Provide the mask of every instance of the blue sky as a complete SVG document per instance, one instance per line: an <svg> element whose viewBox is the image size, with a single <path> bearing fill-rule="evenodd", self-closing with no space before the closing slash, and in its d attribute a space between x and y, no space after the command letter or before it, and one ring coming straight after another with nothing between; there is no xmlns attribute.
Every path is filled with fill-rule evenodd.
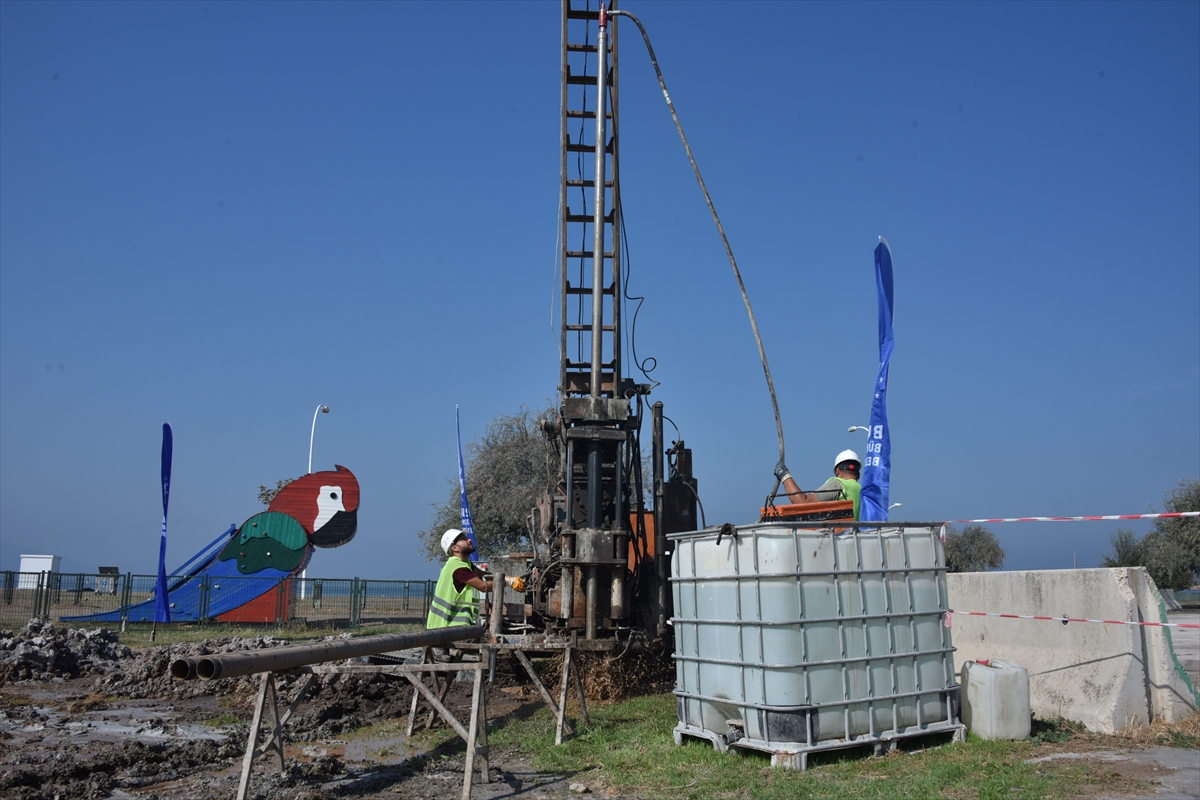
<svg viewBox="0 0 1200 800"><path fill-rule="evenodd" d="M161 422L176 432L168 566L259 510L256 487L305 472L311 415L319 402L333 409L316 422L314 470L342 463L359 475L363 497L356 540L316 555L309 575L414 578L433 575L416 542L455 473L454 404L461 404L464 437L478 437L489 419L556 396L557 350L550 317L557 237L559 5L551 3L30 3L0 2L0 569L17 569L20 553L58 553L67 572L107 565L153 573L161 512L158 479ZM771 361L787 437L788 464L806 487L824 481L837 451L866 443L846 427L867 422L878 355L872 251L880 234L891 242L895 266L896 340L889 397L894 517L917 520L1004 516L1146 513L1176 481L1200 474L1200 3L812 3L678 4L629 1L648 29L671 93L741 267ZM735 282L634 28L621 28L622 185L631 261L630 291L648 297L638 319L638 354L658 359L656 394L692 449L708 522L750 522L771 484L778 443L760 365ZM994 525L1013 570L1098 565L1113 524Z"/></svg>

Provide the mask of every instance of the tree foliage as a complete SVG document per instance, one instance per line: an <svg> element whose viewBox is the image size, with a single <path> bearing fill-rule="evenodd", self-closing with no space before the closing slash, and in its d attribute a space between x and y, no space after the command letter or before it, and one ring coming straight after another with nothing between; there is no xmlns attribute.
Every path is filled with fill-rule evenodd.
<svg viewBox="0 0 1200 800"><path fill-rule="evenodd" d="M1118 529L1111 539L1114 551L1105 555L1102 564L1106 567L1125 567L1144 566L1157 586L1162 589L1184 590L1195 583L1200 572L1200 518L1193 517L1177 519L1155 519L1152 530L1138 542L1133 531ZM1200 510L1200 480L1184 479L1167 491L1163 501L1164 511L1174 513Z"/></svg>
<svg viewBox="0 0 1200 800"><path fill-rule="evenodd" d="M263 484L259 486L258 498L264 506L269 506L275 497L282 489L295 480L289 478L277 481L275 488L269 488Z"/></svg>
<svg viewBox="0 0 1200 800"><path fill-rule="evenodd" d="M1196 582L1196 576L1200 571L1200 517L1155 520L1152 529L1141 541L1145 565L1158 588L1179 590L1188 588ZM1200 511L1200 481L1186 478L1165 493L1163 504L1165 512Z"/></svg>
<svg viewBox="0 0 1200 800"><path fill-rule="evenodd" d="M528 519L536 501L559 481L559 455L553 443L545 437L539 427L540 419L554 417L555 411L551 406L536 412L523 408L516 414L499 416L490 422L481 441L466 443L464 454L468 498L479 552L485 557L529 548ZM446 529L461 527L461 496L456 476L448 480L450 491L446 502L435 505L431 526L419 534L429 561L445 559L439 540Z"/></svg>
<svg viewBox="0 0 1200 800"><path fill-rule="evenodd" d="M944 548L948 572L975 572L999 569L1003 564L1006 554L993 533L987 528L973 523L959 531L952 526L948 527Z"/></svg>
<svg viewBox="0 0 1200 800"><path fill-rule="evenodd" d="M1103 555L1102 566L1110 568L1145 566L1143 549L1134 532L1124 528L1118 528L1110 539L1114 552Z"/></svg>

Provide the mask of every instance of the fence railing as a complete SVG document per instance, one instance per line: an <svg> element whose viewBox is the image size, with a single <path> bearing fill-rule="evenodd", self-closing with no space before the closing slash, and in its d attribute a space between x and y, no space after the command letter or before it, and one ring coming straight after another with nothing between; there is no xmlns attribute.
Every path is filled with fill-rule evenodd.
<svg viewBox="0 0 1200 800"><path fill-rule="evenodd" d="M424 622L436 583L428 580L369 580L357 578L300 578L268 579L245 576L171 576L168 580L172 602L172 621L207 624L304 622L325 627L354 627L383 622ZM153 575L2 571L0 575L0 628L17 629L34 617L52 620L73 627L97 627L130 622L151 622L157 577Z"/></svg>

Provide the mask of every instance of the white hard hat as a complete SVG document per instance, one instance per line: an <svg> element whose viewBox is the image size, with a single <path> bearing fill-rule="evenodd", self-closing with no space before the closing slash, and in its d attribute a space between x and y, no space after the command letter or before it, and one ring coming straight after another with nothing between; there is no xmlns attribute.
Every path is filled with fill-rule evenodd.
<svg viewBox="0 0 1200 800"><path fill-rule="evenodd" d="M837 466L847 461L852 461L856 463L861 467L861 460L855 451L847 449L838 454L835 461L834 468L836 471Z"/></svg>
<svg viewBox="0 0 1200 800"><path fill-rule="evenodd" d="M444 552L449 556L450 548L454 543L463 533L461 529L450 528L441 536L441 546Z"/></svg>

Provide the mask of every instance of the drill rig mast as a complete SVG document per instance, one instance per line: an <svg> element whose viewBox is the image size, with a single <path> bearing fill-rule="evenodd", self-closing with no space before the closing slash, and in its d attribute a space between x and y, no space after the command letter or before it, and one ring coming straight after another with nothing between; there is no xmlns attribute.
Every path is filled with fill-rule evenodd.
<svg viewBox="0 0 1200 800"><path fill-rule="evenodd" d="M558 486L544 498L534 513L535 573L532 608L548 632L582 631L586 640L612 639L618 630L640 631L652 640L668 636L670 611L668 533L696 529L696 497L689 450L677 441L668 455L672 475L665 477L661 402L649 403L650 384L637 384L624 372L622 341L621 209L619 172L618 55L616 21L601 9L579 8L564 0L562 17L560 193L561 295L558 419L543 426L544 433L557 442L561 468ZM647 509L642 477L641 429L647 410L652 415L652 506Z"/></svg>

